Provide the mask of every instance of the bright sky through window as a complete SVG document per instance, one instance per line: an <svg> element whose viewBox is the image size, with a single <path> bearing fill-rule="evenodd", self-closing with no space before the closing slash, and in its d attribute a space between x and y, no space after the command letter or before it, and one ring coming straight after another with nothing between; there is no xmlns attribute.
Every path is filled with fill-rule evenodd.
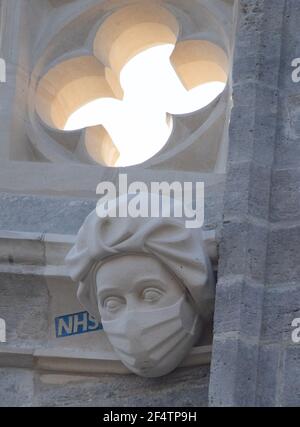
<svg viewBox="0 0 300 427"><path fill-rule="evenodd" d="M171 115L191 113L204 107L214 100L224 89L225 85L223 82L212 82L201 85L189 91L186 90L171 64L170 57L174 48L173 44L164 44L143 51L128 62L121 71L120 80L124 93L124 97L122 101L109 98L100 98L83 106L70 116L65 126L65 130L73 130L92 126L103 125L121 154L115 166L128 166L141 163L152 157L163 148L172 133L173 123Z"/></svg>

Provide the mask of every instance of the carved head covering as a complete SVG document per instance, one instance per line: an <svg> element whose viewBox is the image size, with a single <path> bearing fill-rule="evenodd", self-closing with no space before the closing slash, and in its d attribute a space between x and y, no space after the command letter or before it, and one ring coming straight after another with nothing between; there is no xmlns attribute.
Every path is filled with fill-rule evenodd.
<svg viewBox="0 0 300 427"><path fill-rule="evenodd" d="M103 263L108 262L111 257L133 254L143 254L155 257L173 274L177 277L184 289L190 296L203 318L208 318L211 314L213 309L214 285L214 280L209 259L204 251L201 229L186 229L184 218L164 217L133 218L129 216L124 218L108 216L104 218L98 216L95 209L86 219L80 229L74 246L66 257L66 262L71 277L75 282L80 282L77 294L79 301L96 319L100 320L100 316L97 303L96 286L96 273ZM129 203L126 197L120 197L116 202L118 207L124 203Z"/></svg>

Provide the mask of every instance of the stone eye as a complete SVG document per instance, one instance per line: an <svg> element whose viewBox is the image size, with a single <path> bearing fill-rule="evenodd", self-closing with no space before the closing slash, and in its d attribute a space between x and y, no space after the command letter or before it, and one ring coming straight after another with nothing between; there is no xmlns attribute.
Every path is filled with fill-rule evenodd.
<svg viewBox="0 0 300 427"><path fill-rule="evenodd" d="M144 290L142 296L143 300L147 302L152 303L159 301L163 294L159 289L153 288L148 288Z"/></svg>
<svg viewBox="0 0 300 427"><path fill-rule="evenodd" d="M112 312L119 310L123 304L123 300L121 298L117 297L108 297L104 300L103 304L104 308L109 311Z"/></svg>

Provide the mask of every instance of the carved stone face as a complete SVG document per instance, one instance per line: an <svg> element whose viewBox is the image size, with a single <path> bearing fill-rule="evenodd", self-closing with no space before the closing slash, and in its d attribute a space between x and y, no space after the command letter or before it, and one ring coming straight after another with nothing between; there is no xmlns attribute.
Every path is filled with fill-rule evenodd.
<svg viewBox="0 0 300 427"><path fill-rule="evenodd" d="M96 275L98 305L104 329L112 345L122 361L129 369L139 375L149 377L157 377L168 373L175 369L182 360L188 353L200 334L201 324L198 314L193 304L187 296L181 283L155 258L145 255L126 255L112 258L102 265Z"/></svg>

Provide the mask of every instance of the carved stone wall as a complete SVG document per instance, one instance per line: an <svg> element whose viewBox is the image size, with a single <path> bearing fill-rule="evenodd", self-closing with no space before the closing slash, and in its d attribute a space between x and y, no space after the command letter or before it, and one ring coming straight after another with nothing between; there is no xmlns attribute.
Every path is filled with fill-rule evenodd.
<svg viewBox="0 0 300 427"><path fill-rule="evenodd" d="M95 134L88 129L64 133L61 128L66 114L70 113L77 103L84 103L103 92L111 91L102 75L101 62L97 63L96 56L107 62L104 53L98 53L97 35L112 12L133 3L135 0L104 1L92 0L82 3L76 0L56 3L45 0L8 1L2 0L1 5L1 54L7 62L7 84L1 86L1 97L5 102L5 108L1 112L2 151L1 160L3 164L2 170L1 189L12 191L49 194L58 192L69 195L75 192L83 196L90 196L101 179L112 179L119 171L97 165L86 151L94 144ZM168 142L161 152L139 167L130 168L127 173L142 178L145 171L155 170L156 176L167 171L176 171L180 176L186 173L207 175L224 174L227 148L227 127L230 109L230 90L231 80L229 75L227 88L219 98L200 111L188 115L182 114L174 117L174 129ZM178 49L173 61L187 86L194 85L185 77L191 73L186 67L180 43L187 43L191 40L199 40L212 46L210 54L214 61L225 62L227 69L232 57L234 20L233 1L215 0L211 2L203 0L196 4L191 1L185 2L185 6L178 0L158 0L154 3L167 7L169 15L178 23L177 38ZM85 74L99 76L99 93L87 93L87 81L83 81L82 86L73 86ZM40 175L42 167L43 179L36 181L30 177ZM67 83L73 84L71 91L72 99L68 95ZM139 4L149 8L144 0L139 0ZM96 138L106 138L101 131ZM163 22L167 29L174 24ZM105 43L109 44L109 38L104 33ZM96 81L89 80L92 89ZM201 78L207 79L205 69ZM190 58L195 64L200 59ZM82 172L77 174L79 163ZM149 42L145 35L145 46ZM66 104L70 110L64 110ZM202 58L203 64L208 59ZM110 73L108 80L113 79ZM119 50L124 51L123 45ZM152 12L146 10L144 14Z"/></svg>
<svg viewBox="0 0 300 427"><path fill-rule="evenodd" d="M106 366L91 354L73 356L72 367L77 373L76 377L65 369L71 358L59 350L51 354L45 345L53 333L53 320L51 312L51 290L63 285L66 297L72 285L66 278L61 261L84 218L95 207L94 190L101 179L117 181L118 170L108 168L101 171L96 165L42 162L25 131L27 92L34 61L30 48L50 12L55 15L63 1L1 0L1 56L7 59L7 85L0 84L0 98L6 100L5 109L1 106L0 231L0 317L6 317L8 344L0 345L0 389L5 391L1 405L112 405L271 406L300 406L299 344L292 343L292 320L300 317L299 284L299 138L299 100L300 86L292 81L292 59L300 57L300 6L298 0L264 0L216 1L222 11L235 3L238 16L236 36L230 40L236 44L233 65L233 96L234 108L231 116L227 178L223 170L206 173L200 168L187 175L172 165L155 172L156 178L172 179L175 169L177 177L206 182L206 230L214 230L220 245L212 359L210 364L210 348L193 355L192 359L162 382L158 380L147 380L124 374L114 360L109 360L111 374L104 373ZM128 170L130 180L140 179L152 181L153 169L136 167ZM62 23L76 2L65 1L57 24ZM223 188L226 177L226 189L223 202ZM97 2L85 1L89 6Z"/></svg>
<svg viewBox="0 0 300 427"><path fill-rule="evenodd" d="M1 155L0 166L0 317L6 320L8 342L0 344L0 384L2 405L95 406L133 405L150 406L208 406L209 367L211 355L211 326L205 346L196 348L181 367L163 381L134 378L112 355L111 348L105 346L100 358L95 355L95 335L100 336L101 330L68 339L55 337L55 319L57 315L75 313L81 310L75 297L76 287L66 276L63 259L84 219L96 204L95 188L102 181L117 182L120 170L96 164L74 154L72 150L85 132L79 132L67 137L57 130L46 126L36 114L35 93L39 80L59 58L71 52L85 48L89 34L110 4L116 7L134 2L122 0L118 1L80 0L67 1L41 0L1 0L0 56L6 60L7 68L6 84L0 84L0 151ZM229 74L227 90L207 108L190 115L176 118L175 132L162 152L142 165L122 169L128 176L129 183L136 180L148 183L152 181L203 181L205 185L205 231L211 257L216 268L216 237L221 219L227 148L227 132L230 107L231 78ZM234 1L216 0L187 1L171 0L161 2L178 11L184 22L181 38L197 38L200 30L201 39L211 40L225 51L230 63L234 39Z"/></svg>
<svg viewBox="0 0 300 427"><path fill-rule="evenodd" d="M299 164L300 159L299 142L299 103L300 85L292 81L292 61L300 55L300 6L297 0L265 0L241 1L233 70L233 91L234 107L231 120L227 186L224 198L224 217L220 250L219 277L216 302L213 353L210 386L210 405L218 406L299 406L300 373L299 368L300 347L292 341L292 321L299 316L300 307L299 276Z"/></svg>

